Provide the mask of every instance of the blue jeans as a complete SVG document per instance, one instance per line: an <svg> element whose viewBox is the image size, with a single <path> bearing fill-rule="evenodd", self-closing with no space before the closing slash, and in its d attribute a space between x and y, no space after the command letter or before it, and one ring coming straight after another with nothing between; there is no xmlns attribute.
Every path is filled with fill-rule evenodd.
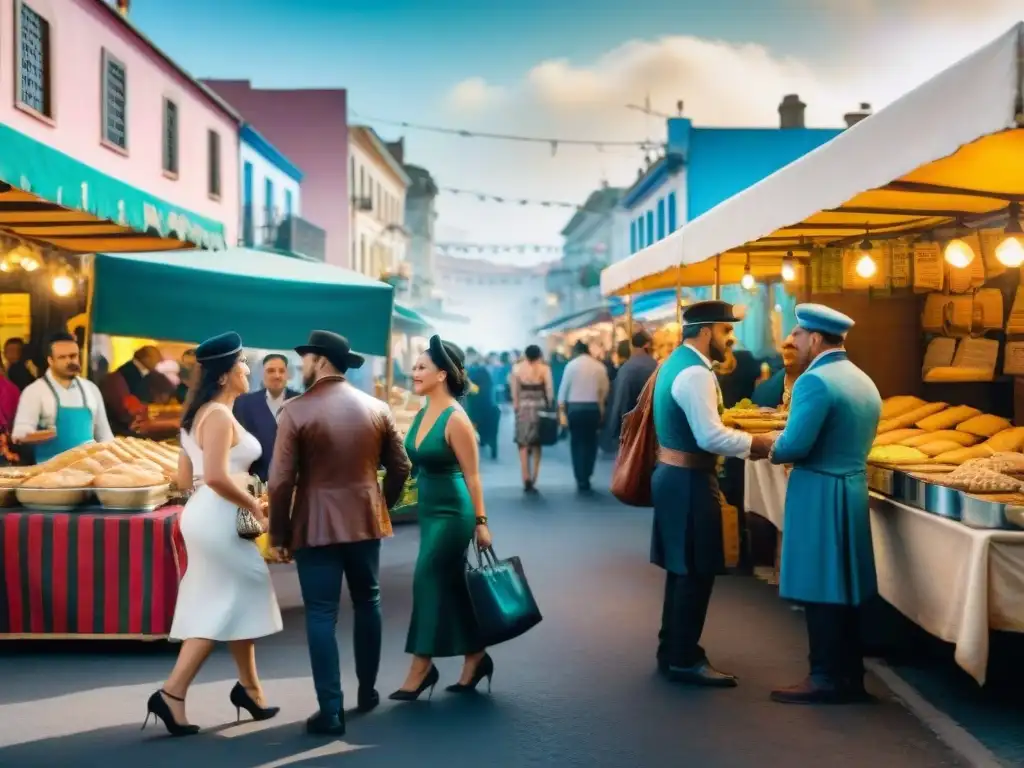
<svg viewBox="0 0 1024 768"><path fill-rule="evenodd" d="M360 690L369 691L374 688L379 667L381 651L381 621L379 571L380 539L300 549L294 553L305 610L307 637L313 679L321 714L343 714L343 695L341 686L339 653L336 632L343 579L348 580L348 589L354 610L354 652L356 672Z"/></svg>

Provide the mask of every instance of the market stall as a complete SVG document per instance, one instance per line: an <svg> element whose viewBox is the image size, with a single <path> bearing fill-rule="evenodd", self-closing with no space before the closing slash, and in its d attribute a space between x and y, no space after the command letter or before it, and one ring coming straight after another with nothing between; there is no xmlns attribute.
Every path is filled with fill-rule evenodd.
<svg viewBox="0 0 1024 768"><path fill-rule="evenodd" d="M1024 632L1024 454L1024 397L1024 292L1019 274L1024 261L1021 204L1024 199L1024 26L1023 22L961 62L829 142L691 222L666 239L604 271L603 292L623 294L675 285L783 280L798 288L802 299L826 304L851 315L858 324L847 343L848 356L872 377L887 402L870 462L871 520L881 596L925 630L956 645L957 660L980 683L985 681L989 629ZM786 470L761 462L746 467L746 507L783 528ZM765 432L784 427L785 413L748 411L726 415L740 428Z"/></svg>

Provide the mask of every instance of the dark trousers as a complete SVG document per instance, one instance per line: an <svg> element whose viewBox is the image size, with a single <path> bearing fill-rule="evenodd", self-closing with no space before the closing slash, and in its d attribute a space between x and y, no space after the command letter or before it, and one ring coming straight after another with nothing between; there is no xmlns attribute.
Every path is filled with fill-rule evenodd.
<svg viewBox="0 0 1024 768"><path fill-rule="evenodd" d="M600 409L596 403L570 403L567 407L567 416L570 439L570 450L575 479L579 487L588 487L593 473L597 455L601 422Z"/></svg>
<svg viewBox="0 0 1024 768"><path fill-rule="evenodd" d="M342 581L346 579L354 611L354 653L356 673L360 689L368 691L374 688L379 667L381 651L381 620L379 574L380 540L369 540L361 542L306 548L295 551L295 558L305 610L307 638L313 679L321 714L343 714L343 696L341 687L339 654L336 632L341 596Z"/></svg>
<svg viewBox="0 0 1024 768"><path fill-rule="evenodd" d="M860 611L859 606L813 603L807 603L805 607L809 644L809 656L811 676L823 682L843 687L862 688L864 674Z"/></svg>
<svg viewBox="0 0 1024 768"><path fill-rule="evenodd" d="M681 575L667 572L662 617L662 625L659 634L658 659L660 665L684 668L695 666L706 659L705 651L699 644L703 631L715 579L715 575Z"/></svg>

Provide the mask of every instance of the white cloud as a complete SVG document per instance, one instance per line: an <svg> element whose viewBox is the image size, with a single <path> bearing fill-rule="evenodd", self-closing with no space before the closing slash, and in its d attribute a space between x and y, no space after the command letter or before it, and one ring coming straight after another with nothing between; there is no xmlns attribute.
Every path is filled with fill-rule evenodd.
<svg viewBox="0 0 1024 768"><path fill-rule="evenodd" d="M502 98L503 92L501 88L489 85L482 77L472 77L460 82L452 88L448 96L448 102L455 110L468 111L491 106Z"/></svg>

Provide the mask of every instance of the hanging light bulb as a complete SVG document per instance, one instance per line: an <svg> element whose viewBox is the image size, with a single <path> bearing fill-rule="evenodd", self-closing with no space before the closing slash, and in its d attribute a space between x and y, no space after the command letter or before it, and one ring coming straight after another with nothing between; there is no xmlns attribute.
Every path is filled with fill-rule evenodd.
<svg viewBox="0 0 1024 768"><path fill-rule="evenodd" d="M790 250L784 260L783 258L781 269L781 276L784 281L791 282L796 279L796 272L793 258L793 254Z"/></svg>
<svg viewBox="0 0 1024 768"><path fill-rule="evenodd" d="M958 238L954 238L947 243L944 252L944 257L946 262L955 268L966 268L975 260L975 254L972 248L965 240Z"/></svg>
<svg viewBox="0 0 1024 768"><path fill-rule="evenodd" d="M1009 207L1009 218L1004 233L1007 237L995 248L995 256L1000 263L1008 267L1018 267L1024 264L1024 233L1020 220L1020 203L1012 202Z"/></svg>
<svg viewBox="0 0 1024 768"><path fill-rule="evenodd" d="M74 293L75 285L73 278L67 274L62 273L55 276L52 281L52 290L55 295L62 298L70 296Z"/></svg>
<svg viewBox="0 0 1024 768"><path fill-rule="evenodd" d="M27 253L21 257L20 262L21 268L30 273L35 271L40 268L40 263L34 254Z"/></svg>
<svg viewBox="0 0 1024 768"><path fill-rule="evenodd" d="M855 265L855 271L858 276L863 279L870 279L877 273L877 265L872 255L873 245L866 237L861 243L859 247L861 255Z"/></svg>
<svg viewBox="0 0 1024 768"><path fill-rule="evenodd" d="M752 275L749 265L744 268L744 273L741 279L741 286L746 290L750 291L755 287L756 283L754 276Z"/></svg>

